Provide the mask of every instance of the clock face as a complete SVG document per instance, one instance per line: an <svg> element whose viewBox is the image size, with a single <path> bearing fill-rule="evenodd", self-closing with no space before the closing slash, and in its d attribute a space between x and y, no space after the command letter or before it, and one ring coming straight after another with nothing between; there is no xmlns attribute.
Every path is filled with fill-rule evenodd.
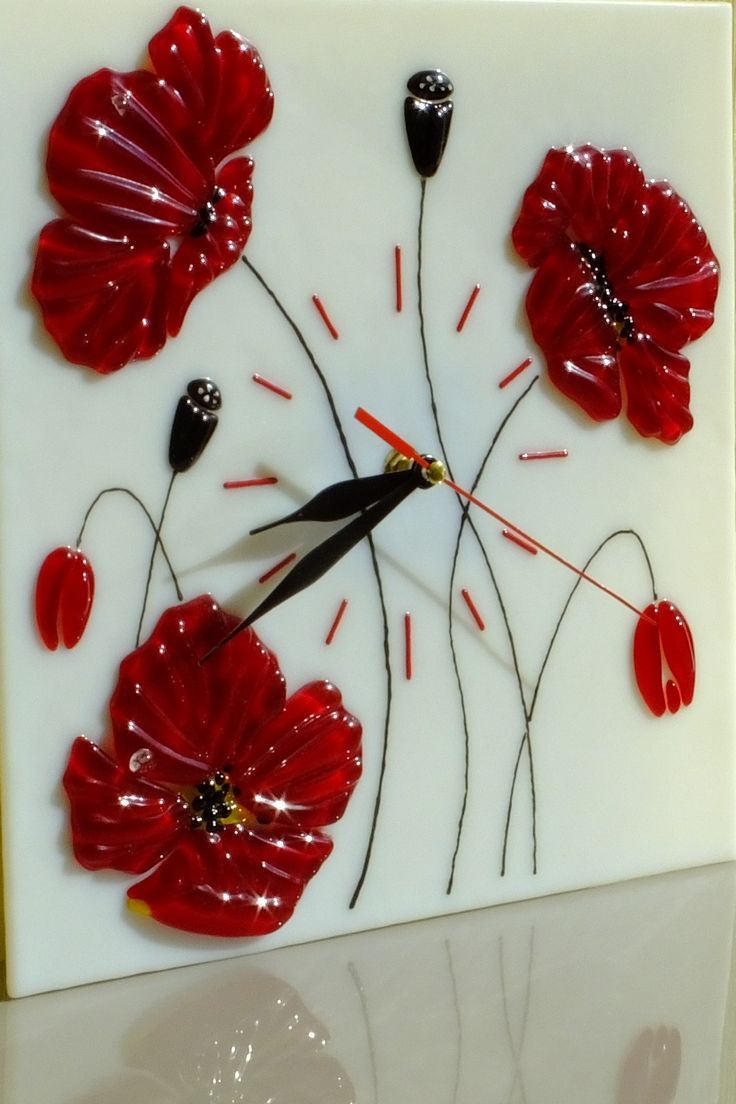
<svg viewBox="0 0 736 1104"><path fill-rule="evenodd" d="M253 3L245 9L214 0L204 17L131 0L115 14L24 10L38 51L53 60L37 75L20 47L7 72L28 105L13 134L18 210L7 230L6 311L23 393L5 372L3 413L4 836L11 986L18 993L236 953L730 857L732 848L733 283L729 120L730 36L728 6L580 4ZM445 484L398 494L393 484L360 482L385 471L389 429L419 453L442 460L450 483L490 506L491 514ZM307 582L218 649L226 636L301 569ZM270 527L344 481L304 517ZM59 916L69 953L58 961Z"/></svg>

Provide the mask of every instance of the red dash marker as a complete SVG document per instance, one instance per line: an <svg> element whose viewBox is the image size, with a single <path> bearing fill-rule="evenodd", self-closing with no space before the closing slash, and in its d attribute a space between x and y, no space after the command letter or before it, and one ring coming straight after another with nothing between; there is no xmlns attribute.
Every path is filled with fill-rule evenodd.
<svg viewBox="0 0 736 1104"><path fill-rule="evenodd" d="M396 245L394 251L395 287L395 307L397 314L403 310L403 292L402 269L402 257L400 245Z"/></svg>
<svg viewBox="0 0 736 1104"><path fill-rule="evenodd" d="M505 388L533 363L532 358L528 357L512 371L500 381L498 385L499 389Z"/></svg>
<svg viewBox="0 0 736 1104"><path fill-rule="evenodd" d="M558 450L538 451L524 452L519 454L519 459L523 461L534 460L543 460L557 458L564 458L568 457L568 449L560 449Z"/></svg>
<svg viewBox="0 0 736 1104"><path fill-rule="evenodd" d="M265 476L267 477L251 478L252 479L225 481L222 485L224 489L235 489L259 486L272 485L276 484L279 480L274 476Z"/></svg>
<svg viewBox="0 0 736 1104"><path fill-rule="evenodd" d="M462 589L461 592L463 598L468 608L478 627L481 631L485 631L485 623L467 589Z"/></svg>
<svg viewBox="0 0 736 1104"><path fill-rule="evenodd" d="M335 340L339 340L339 333L330 318L326 310L319 297L316 294L312 296L312 301L332 338Z"/></svg>
<svg viewBox="0 0 736 1104"><path fill-rule="evenodd" d="M259 583L265 583L285 567L296 559L296 553L292 552L287 556L265 572L259 579Z"/></svg>
<svg viewBox="0 0 736 1104"><path fill-rule="evenodd" d="M411 614L407 611L404 615L404 634L405 656L405 676L407 680L411 680L413 673L412 646L412 629Z"/></svg>
<svg viewBox="0 0 736 1104"><path fill-rule="evenodd" d="M348 600L344 598L341 602L335 617L325 640L325 645L330 645L333 641L344 615L348 605Z"/></svg>
<svg viewBox="0 0 736 1104"><path fill-rule="evenodd" d="M516 544L523 549L531 554L537 555L538 550L534 545L529 544L512 531L505 528L502 531L502 535L507 539Z"/></svg>
<svg viewBox="0 0 736 1104"><path fill-rule="evenodd" d="M256 383L278 395L288 400L292 399L292 393L273 382L263 377L257 373L252 374L252 380Z"/></svg>
<svg viewBox="0 0 736 1104"><path fill-rule="evenodd" d="M455 329L459 334L463 329L471 312L480 292L481 288L481 284L476 284L473 289Z"/></svg>

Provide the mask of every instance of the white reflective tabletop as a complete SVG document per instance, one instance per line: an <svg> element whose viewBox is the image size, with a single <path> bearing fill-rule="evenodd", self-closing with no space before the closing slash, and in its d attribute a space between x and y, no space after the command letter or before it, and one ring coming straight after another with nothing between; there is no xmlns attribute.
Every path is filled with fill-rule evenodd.
<svg viewBox="0 0 736 1104"><path fill-rule="evenodd" d="M736 867L724 865L339 938L229 961L137 977L0 1004L0 1098L4 1104L167 1104L174 1102L248 1104L574 1104L733 1104L733 1002L732 968Z"/></svg>

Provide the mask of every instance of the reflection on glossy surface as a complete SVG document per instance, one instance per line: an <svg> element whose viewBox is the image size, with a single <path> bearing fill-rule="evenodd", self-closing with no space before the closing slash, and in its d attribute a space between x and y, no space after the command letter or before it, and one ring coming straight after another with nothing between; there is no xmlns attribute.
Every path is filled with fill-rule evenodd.
<svg viewBox="0 0 736 1104"><path fill-rule="evenodd" d="M680 1078L682 1045L679 1030L661 1026L655 1030L645 1029L634 1041L624 1063L618 1099L619 1104L671 1104L675 1099Z"/></svg>
<svg viewBox="0 0 736 1104"><path fill-rule="evenodd" d="M489 1104L734 1104L721 1084L734 918L736 867L720 866L284 949L249 958L134 978L0 1005L0 1038L5 1040L0 1087L3 1104L51 1100L65 1104L138 1104L212 1101L218 1104Z"/></svg>

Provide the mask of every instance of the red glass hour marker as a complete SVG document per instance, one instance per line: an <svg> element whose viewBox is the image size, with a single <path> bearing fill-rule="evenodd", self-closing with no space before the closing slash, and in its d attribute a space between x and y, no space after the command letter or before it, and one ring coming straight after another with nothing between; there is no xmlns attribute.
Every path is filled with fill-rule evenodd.
<svg viewBox="0 0 736 1104"><path fill-rule="evenodd" d="M312 297L312 301L332 338L335 340L339 340L339 333L330 318L322 302L315 293Z"/></svg>
<svg viewBox="0 0 736 1104"><path fill-rule="evenodd" d="M348 599L343 599L341 602L337 612L325 640L325 645L330 645L333 641L347 608L348 603Z"/></svg>
<svg viewBox="0 0 736 1104"><path fill-rule="evenodd" d="M407 680L411 680L413 675L412 638L412 621L410 612L404 613L404 638L405 660L405 676Z"/></svg>
<svg viewBox="0 0 736 1104"><path fill-rule="evenodd" d="M396 245L394 251L395 292L395 308L397 313L403 311L403 292L402 269L402 255L400 246Z"/></svg>
<svg viewBox="0 0 736 1104"><path fill-rule="evenodd" d="M499 390L505 388L533 363L532 358L528 357L498 383Z"/></svg>
<svg viewBox="0 0 736 1104"><path fill-rule="evenodd" d="M292 393L279 385L263 377L257 373L252 374L252 380L256 383L278 395L289 400L293 398Z"/></svg>
<svg viewBox="0 0 736 1104"><path fill-rule="evenodd" d="M269 485L273 485L279 482L276 476L266 476L240 480L236 480L226 481L222 484L224 489L235 489Z"/></svg>
<svg viewBox="0 0 736 1104"><path fill-rule="evenodd" d="M481 631L485 631L485 623L472 598L467 589L462 588L461 592L462 596L470 612L478 627Z"/></svg>
<svg viewBox="0 0 736 1104"><path fill-rule="evenodd" d="M505 528L501 531L503 536L523 549L531 554L537 555L538 550L536 547L528 543L511 530Z"/></svg>
<svg viewBox="0 0 736 1104"><path fill-rule="evenodd" d="M568 449L557 449L559 450L533 451L524 452L519 454L519 459L523 461L534 460L541 460L557 458L564 458L568 457Z"/></svg>
<svg viewBox="0 0 736 1104"><path fill-rule="evenodd" d="M462 332L472 309L477 299L481 289L481 284L476 284L473 289L455 329L458 333Z"/></svg>
<svg viewBox="0 0 736 1104"><path fill-rule="evenodd" d="M259 583L264 583L271 579L276 574L291 563L296 559L296 553L292 552L276 564L267 570L259 579Z"/></svg>

